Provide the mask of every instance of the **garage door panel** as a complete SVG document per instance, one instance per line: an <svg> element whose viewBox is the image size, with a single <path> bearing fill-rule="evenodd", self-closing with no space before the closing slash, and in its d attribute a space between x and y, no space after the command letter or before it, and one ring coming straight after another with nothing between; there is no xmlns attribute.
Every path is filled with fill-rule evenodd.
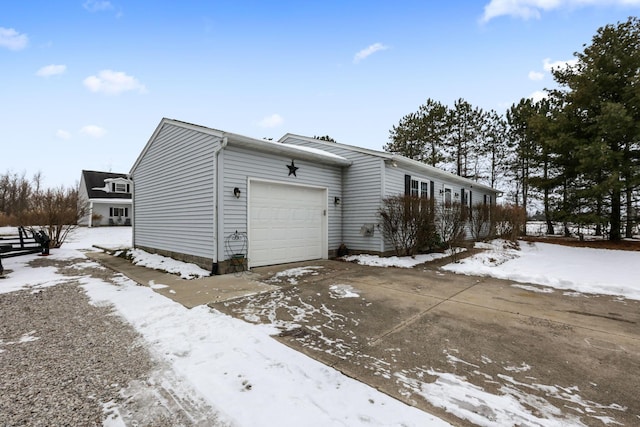
<svg viewBox="0 0 640 427"><path fill-rule="evenodd" d="M252 181L250 185L249 215L250 223L249 261L252 266L266 265L323 258L325 254L326 229L324 213L326 206L326 191L322 189L281 184Z"/></svg>

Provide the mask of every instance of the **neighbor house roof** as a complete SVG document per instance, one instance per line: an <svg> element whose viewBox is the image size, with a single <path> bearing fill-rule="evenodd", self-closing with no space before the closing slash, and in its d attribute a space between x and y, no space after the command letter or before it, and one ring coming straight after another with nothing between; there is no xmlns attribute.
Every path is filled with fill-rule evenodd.
<svg viewBox="0 0 640 427"><path fill-rule="evenodd" d="M127 174L119 173L95 171L83 170L82 174L85 184L87 193L89 199L131 199L131 193L108 192L104 190L106 184L105 180L114 179L129 179Z"/></svg>
<svg viewBox="0 0 640 427"><path fill-rule="evenodd" d="M336 146L346 150L378 157L396 165L411 170L421 172L427 175L444 179L472 187L479 188L497 193L500 191L491 187L469 179L457 175L412 159L401 155L380 151L349 145L335 142L327 141L305 136L288 133L278 140L283 143L289 139L297 139L315 143L329 147Z"/></svg>

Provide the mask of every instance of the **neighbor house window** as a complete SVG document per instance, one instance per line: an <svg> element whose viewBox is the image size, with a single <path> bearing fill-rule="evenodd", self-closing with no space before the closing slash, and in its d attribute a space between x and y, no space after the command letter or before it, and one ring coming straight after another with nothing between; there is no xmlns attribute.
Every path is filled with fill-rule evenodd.
<svg viewBox="0 0 640 427"><path fill-rule="evenodd" d="M126 207L111 207L110 210L110 217L128 217L128 208Z"/></svg>
<svg viewBox="0 0 640 427"><path fill-rule="evenodd" d="M113 183L111 184L111 188L112 192L125 193L129 193L130 191L130 184L117 182L118 183Z"/></svg>

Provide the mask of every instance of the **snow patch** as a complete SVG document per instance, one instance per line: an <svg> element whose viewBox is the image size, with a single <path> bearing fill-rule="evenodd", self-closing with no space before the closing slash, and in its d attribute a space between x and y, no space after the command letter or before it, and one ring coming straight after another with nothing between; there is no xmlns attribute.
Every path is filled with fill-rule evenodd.
<svg viewBox="0 0 640 427"><path fill-rule="evenodd" d="M388 267L411 268L415 267L417 265L443 258L449 256L445 253L432 253L430 254L422 254L411 257L399 257L395 256L389 257L382 257L375 255L368 255L366 254L346 256L341 258L345 261L352 262L363 265L379 267Z"/></svg>
<svg viewBox="0 0 640 427"><path fill-rule="evenodd" d="M510 286L538 293L553 293L555 289L549 288L543 288L527 285L513 284Z"/></svg>
<svg viewBox="0 0 640 427"><path fill-rule="evenodd" d="M277 273L270 279L266 282L275 282L281 280L286 280L289 284L294 285L298 284L298 279L306 275L318 275L317 269L321 269L324 267L318 266L307 266L305 267L300 267L288 269Z"/></svg>
<svg viewBox="0 0 640 427"><path fill-rule="evenodd" d="M182 262L174 259L157 254L152 254L139 249L132 249L129 251L133 264L145 267L168 272L170 273L179 275L182 279L192 279L211 276L210 272L201 268L195 264Z"/></svg>
<svg viewBox="0 0 640 427"><path fill-rule="evenodd" d="M338 284L330 286L330 296L337 299L344 298L354 298L360 296L354 288L349 285Z"/></svg>
<svg viewBox="0 0 640 427"><path fill-rule="evenodd" d="M523 362L518 366L506 366L503 368L507 371L512 372L525 372L530 370L532 366L530 366L524 362Z"/></svg>

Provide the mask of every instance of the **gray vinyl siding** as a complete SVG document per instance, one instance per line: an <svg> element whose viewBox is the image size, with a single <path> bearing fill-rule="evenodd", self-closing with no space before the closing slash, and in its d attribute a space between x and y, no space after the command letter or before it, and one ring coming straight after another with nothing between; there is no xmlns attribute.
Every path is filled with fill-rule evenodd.
<svg viewBox="0 0 640 427"><path fill-rule="evenodd" d="M346 191L342 200L343 224L343 241L347 248L353 251L378 252L382 251L382 243L383 239L379 228L376 226L373 236L366 237L361 235L361 227L366 224L379 224L378 212L381 206L382 192L383 185L382 178L384 171L384 161L379 157L350 150L328 143L319 143L291 138L285 142L292 144L320 149L348 159L354 163L350 166L343 169L343 187Z"/></svg>
<svg viewBox="0 0 640 427"><path fill-rule="evenodd" d="M220 145L220 139L211 135L171 125L165 124L148 147L133 172L134 192L134 245L142 246L215 260L216 256L215 231L215 173L214 169L215 153Z"/></svg>
<svg viewBox="0 0 640 427"><path fill-rule="evenodd" d="M402 195L405 193L404 184L405 186L405 174L410 174L405 170L400 168L387 166L385 169L385 177L384 196L387 197Z"/></svg>
<svg viewBox="0 0 640 427"><path fill-rule="evenodd" d="M429 186L433 181L434 191L434 198L436 203L440 204L444 203L444 190L448 188L451 189L453 202L461 202L462 189L467 195L467 201L466 206L474 205L484 202L484 196L492 195L495 204L495 193L475 187L472 183L463 183L454 181L458 177L453 176L451 181L440 178L442 177L435 178L426 174L409 170L402 168L395 168L388 166L385 171L385 195L390 196L404 194L404 180L405 175L409 175L414 179L429 182ZM471 234L468 223L465 229L466 237L470 238ZM386 250L392 250L391 246L386 242ZM471 200L469 200L469 193L471 190ZM458 194L457 199L454 194Z"/></svg>
<svg viewBox="0 0 640 427"><path fill-rule="evenodd" d="M335 197L343 198L341 180L342 168L335 166L323 165L313 162L295 159L295 166L299 168L296 172L297 176L288 176L288 166L291 162L291 158L234 147L231 142L220 155L224 170L222 194L218 194L224 206L223 234L225 239L237 231L243 233L247 233L247 185L249 179L266 180L287 184L293 184L327 188L328 226L328 251L336 250L342 242L341 235L342 205L335 206L334 201ZM218 244L219 262L227 258L222 240ZM236 187L240 189L241 195L239 199L234 196L233 191Z"/></svg>

